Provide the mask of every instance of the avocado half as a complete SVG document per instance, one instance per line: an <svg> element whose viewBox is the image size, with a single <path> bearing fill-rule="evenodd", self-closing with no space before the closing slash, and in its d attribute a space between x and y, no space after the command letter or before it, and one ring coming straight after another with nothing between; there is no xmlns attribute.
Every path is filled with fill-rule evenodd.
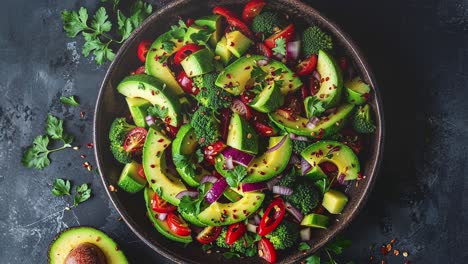
<svg viewBox="0 0 468 264"><path fill-rule="evenodd" d="M96 246L101 250L105 257L107 264L127 264L128 262L126 257L112 238L102 231L92 227L86 226L79 226L66 229L56 236L50 245L48 254L49 262L51 264L61 264L65 263L65 260L70 252L79 245L86 243L90 243Z"/></svg>

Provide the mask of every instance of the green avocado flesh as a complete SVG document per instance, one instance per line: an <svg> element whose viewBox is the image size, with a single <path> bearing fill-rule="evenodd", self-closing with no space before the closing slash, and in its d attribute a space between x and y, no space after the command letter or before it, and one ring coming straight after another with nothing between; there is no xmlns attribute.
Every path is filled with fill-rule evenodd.
<svg viewBox="0 0 468 264"><path fill-rule="evenodd" d="M343 84L343 80L341 72L339 67L333 58L326 52L320 49L318 56L317 66L317 70L321 77L321 84L319 90L315 96L324 103L324 108L330 108L334 107L339 104L341 97Z"/></svg>
<svg viewBox="0 0 468 264"><path fill-rule="evenodd" d="M329 191L325 193L323 198L322 205L329 213L334 214L340 214L346 205L348 201L348 197L344 194L336 190L329 190Z"/></svg>
<svg viewBox="0 0 468 264"><path fill-rule="evenodd" d="M311 172L319 168L319 164L326 162L330 162L336 165L338 169L338 177L343 177L344 174L344 180L352 180L357 179L358 175L360 171L360 164L358 158L351 148L339 142L329 140L325 140L314 143L302 151L301 155L306 161L310 163L312 167Z"/></svg>
<svg viewBox="0 0 468 264"><path fill-rule="evenodd" d="M144 188L147 182L144 178L138 175L138 171L140 166L137 162L133 161L132 162L125 165L120 176L117 185L123 190L130 193L134 193L138 192Z"/></svg>
<svg viewBox="0 0 468 264"><path fill-rule="evenodd" d="M153 195L154 197L154 192L153 190L149 188L145 188L144 195L145 202L148 216L153 225L162 235L171 240L184 243L188 243L192 242L192 238L190 235L186 236L180 236L172 232L167 223L167 221L162 221L158 219L158 213L153 210L152 209L151 202Z"/></svg>
<svg viewBox="0 0 468 264"><path fill-rule="evenodd" d="M316 228L327 229L329 225L329 217L323 215L312 213L307 215L306 215L301 222L301 226L313 227Z"/></svg>
<svg viewBox="0 0 468 264"><path fill-rule="evenodd" d="M197 51L191 54L184 59L181 63L184 70L188 77L193 77L208 73L214 70L214 62L213 64L214 55L209 49L205 48Z"/></svg>
<svg viewBox="0 0 468 264"><path fill-rule="evenodd" d="M227 47L227 49L235 56L239 58L240 57L246 52L253 43L249 38L244 35L239 31L234 31L226 33Z"/></svg>
<svg viewBox="0 0 468 264"><path fill-rule="evenodd" d="M292 142L288 134L283 136L270 137L268 149L272 148L278 144L284 139L284 143L277 149L271 152L263 154L254 158L247 169L247 175L242 182L249 183L265 181L279 175L286 168L292 153ZM216 159L215 167L218 173L225 177L230 173L225 167L225 157L220 153L215 159Z"/></svg>
<svg viewBox="0 0 468 264"><path fill-rule="evenodd" d="M258 152L258 136L255 130L251 127L249 123L245 120L237 113L233 113L229 126L229 131L227 141L227 145L245 152L247 152L256 155Z"/></svg>
<svg viewBox="0 0 468 264"><path fill-rule="evenodd" d="M220 15L208 15L210 16L205 16L195 20L194 24L203 28L206 28L212 30L213 32L211 36L209 41L212 46L215 47L218 42L219 42L223 35L222 18Z"/></svg>
<svg viewBox="0 0 468 264"><path fill-rule="evenodd" d="M198 141L195 133L193 129L190 124L184 124L179 130L172 144L172 154L174 158L177 155L182 155L190 157L194 154L198 146ZM191 175L190 172L186 169L176 165L176 169L179 174L186 183L191 186L194 187L198 186L200 181L205 175L209 175L210 173L204 169L197 163L196 164L195 175Z"/></svg>
<svg viewBox="0 0 468 264"><path fill-rule="evenodd" d="M347 102L348 102L355 105L360 105L364 104L367 100L366 95L370 94L370 86L362 81L359 77L358 77L346 82L344 86L346 90L346 96Z"/></svg>
<svg viewBox="0 0 468 264"><path fill-rule="evenodd" d="M254 100L250 105L251 107L260 112L267 113L271 112L275 110L281 106L284 102L284 97L281 93L281 89L277 82L272 83L274 84L269 84L256 96Z"/></svg>
<svg viewBox="0 0 468 264"><path fill-rule="evenodd" d="M216 44L215 54L220 57L220 60L226 65L230 62L233 56L233 54L227 48L227 42L226 37L224 37Z"/></svg>
<svg viewBox="0 0 468 264"><path fill-rule="evenodd" d="M249 82L252 82L251 77L251 73L254 67L256 67L259 60L265 60L266 57L258 55L248 55L238 59L226 67L219 75L215 84L219 87L235 95L241 94L245 89ZM281 92L283 95L296 90L302 86L301 80L287 66L280 62L275 60L269 60L268 64L264 66L261 66L262 70L267 73L266 79L283 80L283 83L281 87ZM281 69L281 74L272 73L280 69Z"/></svg>
<svg viewBox="0 0 468 264"><path fill-rule="evenodd" d="M79 245L85 243L90 243L98 247L103 253L107 263L113 263L126 264L128 262L125 256L113 239L103 232L95 228L84 226L70 228L65 230L57 236L50 246L48 255L50 264L64 264L66 258L71 251Z"/></svg>
<svg viewBox="0 0 468 264"><path fill-rule="evenodd" d="M144 170L147 180L153 191L161 192L163 199L174 205L179 205L180 200L175 197L178 193L187 189L180 178L172 175L166 165L165 151L170 146L171 142L167 137L160 132L150 127L143 149L143 153L142 157Z"/></svg>
<svg viewBox="0 0 468 264"><path fill-rule="evenodd" d="M141 98L149 102L154 105L157 105L168 110L167 113L167 118L171 118L169 124L176 127L181 123L180 108L180 103L178 97L170 89L166 89L166 85L155 78L151 76L143 74L138 74L127 77L119 83L117 88L118 92L127 97L134 98Z"/></svg>
<svg viewBox="0 0 468 264"><path fill-rule="evenodd" d="M284 130L296 134L296 135L307 136L313 138L325 138L335 134L341 130L344 126L352 114L353 113L354 105L350 104L344 104L336 108L336 111L325 117L322 117L318 123L315 127L311 129L307 127L308 119L303 117L297 117L293 120L288 119L282 115L277 111L268 114L271 121L275 123L279 127Z"/></svg>
<svg viewBox="0 0 468 264"><path fill-rule="evenodd" d="M145 99L137 98L126 97L127 104L129 108L133 120L136 126L145 128L146 126L147 128L146 118L147 114L147 110L151 105L151 103Z"/></svg>

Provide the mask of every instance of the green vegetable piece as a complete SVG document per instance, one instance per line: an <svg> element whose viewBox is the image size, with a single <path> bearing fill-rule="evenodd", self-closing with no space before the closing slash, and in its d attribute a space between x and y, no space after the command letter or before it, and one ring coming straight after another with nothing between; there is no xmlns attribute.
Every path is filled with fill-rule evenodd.
<svg viewBox="0 0 468 264"><path fill-rule="evenodd" d="M266 11L268 12L263 12L258 15L253 19L252 24L252 29L254 33L262 33L266 36L272 35L275 31L276 28L280 29L286 26L288 24L287 23L286 19L279 14L274 12L272 12Z"/></svg>
<svg viewBox="0 0 468 264"><path fill-rule="evenodd" d="M147 182L146 179L138 175L138 173L140 166L137 162L133 161L132 162L125 165L122 171L118 181L117 184L121 189L129 193L135 193L140 191L145 187Z"/></svg>
<svg viewBox="0 0 468 264"><path fill-rule="evenodd" d="M312 213L307 215L306 215L301 222L301 226L313 227L316 228L327 229L329 225L329 217L319 214Z"/></svg>
<svg viewBox="0 0 468 264"><path fill-rule="evenodd" d="M332 39L329 35L325 33L317 26L312 26L303 31L302 36L302 51L305 56L309 56L313 54L318 54L319 50L329 51L333 49L333 43Z"/></svg>
<svg viewBox="0 0 468 264"><path fill-rule="evenodd" d="M323 198L322 205L329 213L334 214L340 214L346 205L348 201L348 197L342 193L336 190L329 190L329 191L325 193Z"/></svg>
<svg viewBox="0 0 468 264"><path fill-rule="evenodd" d="M280 250L289 248L296 244L298 240L299 236L299 229L297 225L287 221L284 221L279 225L270 233L264 237L268 238L273 245L276 250Z"/></svg>
<svg viewBox="0 0 468 264"><path fill-rule="evenodd" d="M376 128L375 124L371 116L370 108L368 104L367 105L359 107L355 113L352 122L353 129L360 133L364 133L366 134L375 132Z"/></svg>

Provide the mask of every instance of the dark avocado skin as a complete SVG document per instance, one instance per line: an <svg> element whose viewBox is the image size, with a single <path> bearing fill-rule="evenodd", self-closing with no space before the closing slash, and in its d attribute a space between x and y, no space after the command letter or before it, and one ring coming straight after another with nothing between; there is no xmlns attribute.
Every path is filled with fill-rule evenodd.
<svg viewBox="0 0 468 264"><path fill-rule="evenodd" d="M101 249L97 246L93 244L89 243L82 243L73 249L68 255L65 260L65 264L107 264L106 259Z"/></svg>

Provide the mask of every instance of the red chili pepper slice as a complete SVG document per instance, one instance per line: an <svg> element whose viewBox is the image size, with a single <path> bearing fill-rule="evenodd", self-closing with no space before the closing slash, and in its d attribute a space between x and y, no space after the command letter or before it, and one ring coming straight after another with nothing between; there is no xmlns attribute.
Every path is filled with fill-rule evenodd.
<svg viewBox="0 0 468 264"><path fill-rule="evenodd" d="M283 200L280 198L276 198L268 207L265 211L265 212L262 218L258 229L258 233L260 236L264 236L268 234L274 230L280 223L284 216L285 212L285 206Z"/></svg>
<svg viewBox="0 0 468 264"><path fill-rule="evenodd" d="M299 64L296 69L296 73L300 76L305 76L310 74L316 69L317 63L318 58L316 54L313 54Z"/></svg>
<svg viewBox="0 0 468 264"><path fill-rule="evenodd" d="M276 135L276 134L273 128L269 126L268 125L258 121L255 121L254 124L255 129L259 134L259 135L267 137L271 137Z"/></svg>
<svg viewBox="0 0 468 264"><path fill-rule="evenodd" d="M191 54L203 48L203 47L200 46L192 43L184 46L177 51L174 57L174 62L176 65L180 65L181 61Z"/></svg>
<svg viewBox="0 0 468 264"><path fill-rule="evenodd" d="M269 58L270 58L274 55L273 54L272 50L263 43L257 43L256 47L257 53Z"/></svg>
<svg viewBox="0 0 468 264"><path fill-rule="evenodd" d="M204 148L204 153L205 159L209 161L210 163L214 165L215 163L215 158L220 152L226 148L226 146L223 141L217 141L217 142Z"/></svg>
<svg viewBox="0 0 468 264"><path fill-rule="evenodd" d="M276 250L275 250L273 245L269 240L265 238L261 238L259 242L258 243L258 256L266 260L267 262L271 263L275 263L276 261Z"/></svg>
<svg viewBox="0 0 468 264"><path fill-rule="evenodd" d="M218 14L226 18L227 23L232 27L236 28L249 38L254 40L254 36L253 34L247 25L238 18L235 13L230 10L226 8L221 6L218 6L213 9L213 14Z"/></svg>
<svg viewBox="0 0 468 264"><path fill-rule="evenodd" d="M152 42L149 40L142 40L139 44L137 49L137 53L138 57L142 63L146 61L146 56L150 47Z"/></svg>
<svg viewBox="0 0 468 264"><path fill-rule="evenodd" d="M197 95L199 93L199 89L198 88L193 86L193 83L191 79L189 78L185 72L186 71L180 71L178 75L177 76L177 80L178 82L186 93Z"/></svg>
<svg viewBox="0 0 468 264"><path fill-rule="evenodd" d="M244 8L242 14L242 18L245 22L249 23L261 12L263 8L266 5L266 1L264 0L252 0L248 2Z"/></svg>
<svg viewBox="0 0 468 264"><path fill-rule="evenodd" d="M291 24L289 25L281 31L271 36L267 39L264 41L265 45L271 49L273 49L276 45L275 41L279 38L284 38L286 42L286 43L291 41L293 39L294 35L295 29L293 24Z"/></svg>
<svg viewBox="0 0 468 264"><path fill-rule="evenodd" d="M242 223L236 223L229 226L226 236L226 243L229 245L231 245L239 239L245 234L246 230L246 226Z"/></svg>
<svg viewBox="0 0 468 264"><path fill-rule="evenodd" d="M211 243L217 239L221 233L222 231L222 227L220 226L207 226L209 227L205 227L197 236L196 239L202 244L207 244Z"/></svg>

